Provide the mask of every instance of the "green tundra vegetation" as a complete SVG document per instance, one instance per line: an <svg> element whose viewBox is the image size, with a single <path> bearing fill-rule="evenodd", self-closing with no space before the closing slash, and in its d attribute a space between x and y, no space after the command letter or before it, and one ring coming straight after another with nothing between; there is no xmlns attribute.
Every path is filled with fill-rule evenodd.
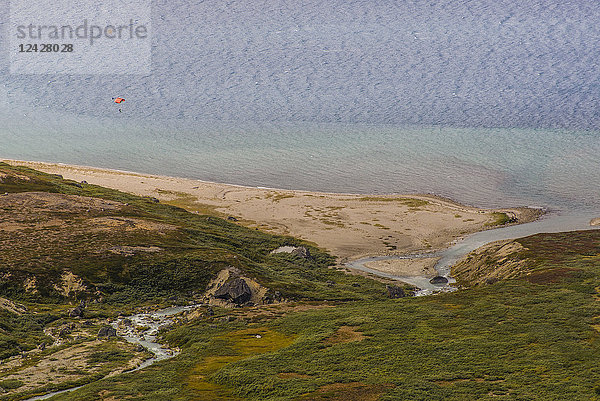
<svg viewBox="0 0 600 401"><path fill-rule="evenodd" d="M0 164L0 192L39 191L99 198L120 204L89 207L91 211L47 212L50 217L38 213L34 223L20 215L13 225L37 225L21 237L16 230L0 230L0 242L13 245L0 248L0 296L26 306L28 312L1 311L0 344L3 359L43 342L44 329L68 320L64 312L84 298L88 303L90 324L123 311L188 302L203 291L211 277L224 267L234 265L272 291L280 291L289 302L229 309L215 307L214 314L201 312L161 332L161 339L182 353L138 371L97 379L131 355L116 339L97 345L86 360L101 367L86 376L82 373L78 380L91 383L73 392L57 395L54 400L385 400L600 400L600 231L542 234L516 240L510 255L492 253L486 256L487 274L508 257L519 266L519 274L508 279L481 281L457 275L461 290L427 297L387 298L384 284L364 277L353 276L328 268L334 260L324 252L293 238L274 236L235 225L213 216L197 215L143 198L89 185L72 183L53 176ZM306 245L315 258L308 260L285 254L270 255L271 250L283 244ZM0 400L19 399L20 381L0 371L0 385L7 393ZM85 290L65 295L65 270L80 276ZM109 217L151 229L141 230L119 226L106 230L98 229ZM128 252L126 247L160 247L158 252ZM30 358L50 358L56 354L51 347ZM30 238L48 242L36 247ZM32 277L37 277L36 291L31 290ZM35 233L45 229L47 236Z"/></svg>
<svg viewBox="0 0 600 401"><path fill-rule="evenodd" d="M0 395L0 399L17 399L36 392L14 379L44 358L59 360L71 345L92 343L106 319L144 309L197 302L203 295L210 280L225 267L234 267L270 290L266 296L276 294L290 302L341 302L384 298L385 284L366 278L350 276L329 268L335 259L311 245L290 237L276 236L240 226L214 216L193 214L175 206L158 203L155 199L140 197L92 185L65 180L61 177L0 163L0 319ZM115 357L101 359L91 345L80 352L91 365L94 361L106 362L101 368L71 374L71 380L40 385L37 392L59 389L94 380L106 373L106 363L133 358ZM288 254L271 254L272 250L284 245L302 245L310 249L311 259L306 259ZM69 317L69 311L83 301L86 305L83 317ZM16 367L14 359L20 357L22 362ZM14 388L25 389L16 396ZM49 347L58 340L62 345Z"/></svg>

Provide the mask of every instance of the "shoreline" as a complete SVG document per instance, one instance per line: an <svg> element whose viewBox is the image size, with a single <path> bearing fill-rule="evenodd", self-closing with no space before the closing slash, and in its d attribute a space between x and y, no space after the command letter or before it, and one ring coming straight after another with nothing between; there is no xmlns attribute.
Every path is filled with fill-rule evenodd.
<svg viewBox="0 0 600 401"><path fill-rule="evenodd" d="M200 180L60 163L0 159L10 165L27 167L52 174L59 174L66 179L98 185L139 195L158 198L161 202L184 208L194 213L215 215L245 226L281 235L288 235L308 241L336 256L339 265L368 256L401 255L439 251L445 249L470 234L494 228L534 221L544 214L543 210L524 207L485 209L463 205L456 201L435 195L413 194L402 195L398 194L374 195L266 188L217 183ZM415 266L406 266L407 272ZM503 219L508 221L498 224Z"/></svg>
<svg viewBox="0 0 600 401"><path fill-rule="evenodd" d="M216 185L237 188L271 191L290 192L301 194L332 195L347 196L378 197L426 198L444 203L450 207L454 206L458 209L465 209L483 211L513 211L517 210L527 212L527 211L536 212L539 217L548 211L545 207L524 206L520 206L496 208L486 208L462 203L449 197L432 193L409 193L405 194L397 193L382 193L378 194L368 193L340 192L329 192L258 186L252 186L239 184L225 183L185 177L146 173L124 170L83 165L70 164L66 163L23 160L0 158L0 161L11 165L27 167L34 169L48 169L52 168L70 170L75 170L127 176L132 176L161 179L173 179L191 181L211 185ZM525 222L530 222L536 219L524 221Z"/></svg>

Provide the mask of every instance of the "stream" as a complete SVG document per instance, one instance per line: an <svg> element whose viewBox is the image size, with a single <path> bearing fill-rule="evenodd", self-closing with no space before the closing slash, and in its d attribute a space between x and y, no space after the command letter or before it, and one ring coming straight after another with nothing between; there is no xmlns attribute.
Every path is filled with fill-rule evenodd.
<svg viewBox="0 0 600 401"><path fill-rule="evenodd" d="M145 313L141 313L129 316L120 317L110 324L116 329L118 335L130 343L141 345L153 354L154 356L146 360L134 369L130 370L124 373L133 372L142 369L159 361L167 359L175 356L180 352L168 348L158 343L156 337L160 329L168 326L174 323L172 317L182 312L196 308L201 305L183 306L171 307L156 311ZM46 400L56 395L76 390L84 386L75 387L38 396L27 399L26 401Z"/></svg>
<svg viewBox="0 0 600 401"><path fill-rule="evenodd" d="M362 271L379 276L407 283L419 288L415 295L422 296L438 292L446 292L456 290L450 285L455 281L450 275L451 266L468 253L484 245L495 241L519 238L541 233L547 233L582 230L600 229L600 226L589 226L592 218L598 217L598 213L594 214L588 213L568 214L557 212L545 214L535 222L492 229L475 233L457 241L448 248L439 251L408 255L379 256L362 258L346 263L346 267ZM430 284L430 277L424 276L399 276L373 269L366 266L369 262L386 260L403 259L429 258L436 257L440 258L435 267L437 274L448 279L448 284Z"/></svg>

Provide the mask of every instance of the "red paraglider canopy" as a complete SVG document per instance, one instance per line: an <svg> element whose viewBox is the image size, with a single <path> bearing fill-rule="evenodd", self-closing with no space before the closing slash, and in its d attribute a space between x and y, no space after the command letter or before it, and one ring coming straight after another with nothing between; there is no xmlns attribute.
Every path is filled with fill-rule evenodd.
<svg viewBox="0 0 600 401"><path fill-rule="evenodd" d="M125 101L125 99L120 97L118 97L114 99L114 102L118 104L119 104Z"/></svg>

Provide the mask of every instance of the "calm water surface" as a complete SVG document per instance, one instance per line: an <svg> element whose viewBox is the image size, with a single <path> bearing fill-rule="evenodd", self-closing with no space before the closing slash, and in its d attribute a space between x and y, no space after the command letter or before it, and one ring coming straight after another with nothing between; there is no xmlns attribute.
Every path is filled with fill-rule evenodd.
<svg viewBox="0 0 600 401"><path fill-rule="evenodd" d="M0 40L0 157L73 163L249 185L341 192L380 193L432 192L479 206L530 205L581 211L599 211L600 165L600 65L596 59L600 44L600 9L595 1L434 1L318 0L253 2L237 1L170 2L154 0L152 20L152 73L147 75L9 75L8 42ZM8 4L0 3L0 38L7 34ZM117 95L127 98L119 107L110 100Z"/></svg>

